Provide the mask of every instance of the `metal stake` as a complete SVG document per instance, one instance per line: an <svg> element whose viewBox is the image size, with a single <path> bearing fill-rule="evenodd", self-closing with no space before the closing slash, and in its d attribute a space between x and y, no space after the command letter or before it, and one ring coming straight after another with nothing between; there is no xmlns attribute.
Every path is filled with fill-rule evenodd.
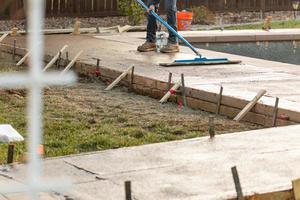
<svg viewBox="0 0 300 200"><path fill-rule="evenodd" d="M131 71L131 74L129 78L130 78L129 84L128 88L129 86L129 92L133 92L134 77L134 70L135 68L134 65Z"/></svg>
<svg viewBox="0 0 300 200"><path fill-rule="evenodd" d="M13 144L9 144L8 146L7 159L7 164L9 164L13 163L14 157L14 145Z"/></svg>
<svg viewBox="0 0 300 200"><path fill-rule="evenodd" d="M61 58L61 56L62 52L60 50L58 60L56 62L56 68L59 69Z"/></svg>
<svg viewBox="0 0 300 200"><path fill-rule="evenodd" d="M168 82L167 86L166 91L169 91L171 88L172 77L172 73L170 71L169 73Z"/></svg>
<svg viewBox="0 0 300 200"><path fill-rule="evenodd" d="M69 52L68 51L64 54L66 54L66 61L69 62Z"/></svg>
<svg viewBox="0 0 300 200"><path fill-rule="evenodd" d="M214 117L215 116L211 115L209 117L209 134L211 139L215 137L215 128Z"/></svg>
<svg viewBox="0 0 300 200"><path fill-rule="evenodd" d="M220 111L220 108L222 99L223 89L223 85L222 87L221 85L220 90L217 101L216 115L219 115Z"/></svg>
<svg viewBox="0 0 300 200"><path fill-rule="evenodd" d="M237 196L237 200L245 200L243 196L243 194L241 186L239 177L238 172L236 166L235 166L231 168L232 173L235 185Z"/></svg>
<svg viewBox="0 0 300 200"><path fill-rule="evenodd" d="M272 127L276 127L277 117L278 113L278 109L279 99L280 98L276 97L275 106L274 105L273 116L272 123Z"/></svg>
<svg viewBox="0 0 300 200"><path fill-rule="evenodd" d="M15 61L16 47L16 39L14 39L13 48L13 60Z"/></svg>
<svg viewBox="0 0 300 200"><path fill-rule="evenodd" d="M132 200L131 189L131 181L125 181L125 200Z"/></svg>
<svg viewBox="0 0 300 200"><path fill-rule="evenodd" d="M185 89L184 74L181 74L181 82L182 86L181 84L181 89L183 101L185 107L187 107L187 103Z"/></svg>

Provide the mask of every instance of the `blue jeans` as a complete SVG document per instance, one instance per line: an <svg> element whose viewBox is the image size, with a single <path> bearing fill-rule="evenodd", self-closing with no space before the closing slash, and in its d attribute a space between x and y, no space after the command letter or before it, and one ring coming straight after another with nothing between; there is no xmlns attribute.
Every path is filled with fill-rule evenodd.
<svg viewBox="0 0 300 200"><path fill-rule="evenodd" d="M164 0L166 9L167 19L168 24L177 31L177 21L176 16L177 8L176 6L177 0ZM155 42L156 40L157 23L155 17L151 15L148 15L147 34L146 40L149 42ZM168 42L172 44L177 44L178 42L176 35L169 31L169 35ZM150 5L152 1L150 0L148 0L148 5Z"/></svg>

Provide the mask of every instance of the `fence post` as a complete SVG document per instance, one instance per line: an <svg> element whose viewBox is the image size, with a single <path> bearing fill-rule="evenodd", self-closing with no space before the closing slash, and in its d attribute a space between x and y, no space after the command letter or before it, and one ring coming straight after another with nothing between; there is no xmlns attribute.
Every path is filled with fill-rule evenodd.
<svg viewBox="0 0 300 200"><path fill-rule="evenodd" d="M263 20L265 17L266 5L266 1L265 0L261 0L261 10Z"/></svg>

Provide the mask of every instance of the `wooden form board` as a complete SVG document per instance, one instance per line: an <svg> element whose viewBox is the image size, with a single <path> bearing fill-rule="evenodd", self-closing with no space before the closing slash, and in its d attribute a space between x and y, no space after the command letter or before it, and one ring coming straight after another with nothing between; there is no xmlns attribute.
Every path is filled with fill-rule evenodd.
<svg viewBox="0 0 300 200"><path fill-rule="evenodd" d="M216 103L218 96L218 91L214 92L210 92L204 90L186 87L186 94L189 107L215 113L216 107ZM133 86L136 93L143 94L159 99L164 95L167 86L166 82L138 75L135 75ZM257 103L245 117L244 120L250 122L263 125L267 127L272 127L272 118L274 109L274 105L268 105L261 103ZM234 118L250 101L247 100L231 96L223 95L221 100L220 113L222 115ZM278 107L278 115L284 114L289 116L289 120L284 120L277 118L277 126L284 126L300 123L300 112L293 110ZM95 65L91 64L77 62L75 66L77 72L89 76L94 76L95 69ZM106 80L110 80L120 75L119 71L101 66L101 79ZM13 45L1 44L2 50L8 53L12 53L13 49ZM25 48L18 48L16 50L16 55L24 55L29 51ZM48 62L54 57L50 55L45 55L45 61ZM128 81L121 81L120 84L128 86ZM171 96L172 101L176 99ZM63 62L67 62L64 58ZM270 99L273 97L265 97Z"/></svg>
<svg viewBox="0 0 300 200"><path fill-rule="evenodd" d="M52 59L45 67L43 70L44 72L48 69L53 66L54 63L58 60L60 56L68 47L68 45L64 45L60 50Z"/></svg>
<svg viewBox="0 0 300 200"><path fill-rule="evenodd" d="M0 43L10 34L8 33L4 33L0 38Z"/></svg>
<svg viewBox="0 0 300 200"><path fill-rule="evenodd" d="M161 97L163 98L158 102L163 103L164 103L170 98L171 94L172 89L173 90L177 90L181 85L181 81L177 81L179 82L176 82L172 88L163 96L165 97Z"/></svg>
<svg viewBox="0 0 300 200"><path fill-rule="evenodd" d="M294 196L294 200L300 200L300 179L298 179L293 181L292 180L293 190Z"/></svg>
<svg viewBox="0 0 300 200"><path fill-rule="evenodd" d="M114 88L122 79L126 77L128 73L132 71L134 67L134 65L131 66L118 77L106 88L104 89L107 91L108 91Z"/></svg>
<svg viewBox="0 0 300 200"><path fill-rule="evenodd" d="M70 70L71 68L75 63L81 55L83 52L84 51L81 51L78 53L77 54L73 59L65 68L61 73L62 74L63 74Z"/></svg>
<svg viewBox="0 0 300 200"><path fill-rule="evenodd" d="M256 96L255 96L253 100L249 102L245 108L233 119L236 121L241 121L245 116L255 105L264 94L266 94L266 90L260 90Z"/></svg>

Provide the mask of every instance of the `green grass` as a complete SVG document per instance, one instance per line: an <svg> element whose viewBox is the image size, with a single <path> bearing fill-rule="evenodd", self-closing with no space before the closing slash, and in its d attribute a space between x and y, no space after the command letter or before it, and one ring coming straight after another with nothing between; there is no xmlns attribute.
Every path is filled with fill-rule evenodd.
<svg viewBox="0 0 300 200"><path fill-rule="evenodd" d="M97 110L87 110L83 111L70 105L60 102L50 97L45 98L44 119L44 139L45 157L60 156L86 152L109 149L161 142L162 142L206 135L202 130L190 130L179 124L176 126L170 125L166 122L159 120L161 119L150 121L146 125L140 123L132 117L130 113L124 109L118 111L118 105L110 111L99 114ZM0 124L9 123L15 128L26 138L25 98L17 95L2 93L0 96ZM16 156L15 160L19 160L21 156L26 150L25 142L16 144ZM2 144L0 147L0 163L5 163L6 151L7 146Z"/></svg>
<svg viewBox="0 0 300 200"><path fill-rule="evenodd" d="M271 24L271 29L279 29L296 28L300 28L300 20L289 20L285 21L273 21ZM263 23L259 23L261 24L242 25L233 26L225 27L225 30L242 30L255 29L259 29L261 30L263 26Z"/></svg>
<svg viewBox="0 0 300 200"><path fill-rule="evenodd" d="M67 155L93 151L140 145L161 142L198 137L207 135L208 125L208 114L204 112L188 109L180 110L176 104L171 104L161 105L157 100L129 93L117 88L109 92L104 91L105 85L100 82L91 83L81 79L82 82L73 87L64 87L52 88L46 91L44 95L43 132L43 142L45 153L45 157L50 157ZM27 139L26 98L26 92L18 90L13 90L5 91L0 89L0 124L10 124ZM216 134L256 129L261 127L252 124L240 123L234 122L225 118L219 117L215 119L216 123ZM26 151L26 147L25 142L16 144L15 160L18 161ZM0 148L0 163L4 163L6 159L7 145L1 143ZM11 71L14 65L2 69L1 72Z"/></svg>

